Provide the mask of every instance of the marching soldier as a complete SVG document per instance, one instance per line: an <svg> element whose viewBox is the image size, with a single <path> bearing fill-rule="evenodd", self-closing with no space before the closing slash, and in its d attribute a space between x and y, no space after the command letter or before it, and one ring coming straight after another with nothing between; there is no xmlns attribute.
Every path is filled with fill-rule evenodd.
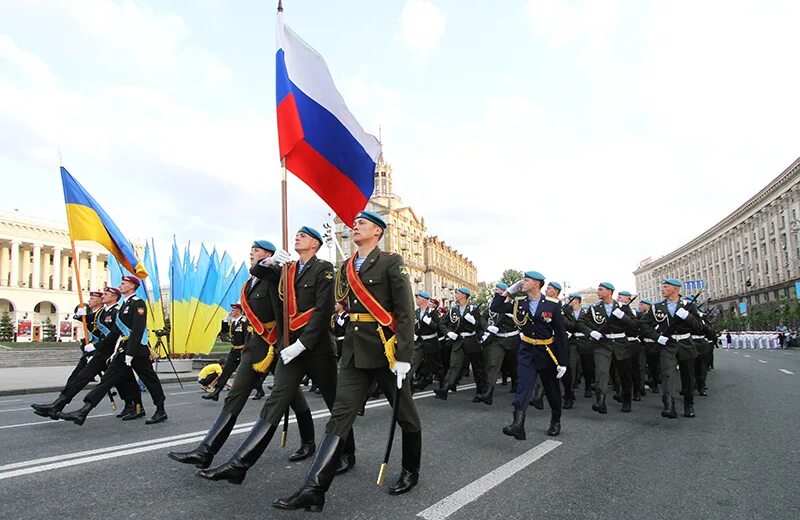
<svg viewBox="0 0 800 520"><path fill-rule="evenodd" d="M295 235L294 249L299 255L299 260L290 262L285 270L287 292L282 296L287 300L289 315L289 344L281 349L275 360L275 374L272 391L261 410L260 417L230 460L216 467L200 471L199 477L210 480L226 480L232 483L241 483L250 467L254 465L269 445L288 408L293 407L300 431L302 443L300 449L288 458L292 462L303 460L313 455L316 450L315 435L312 415L299 388L301 380L308 375L318 387L328 409L332 409L336 392L337 370L334 343L329 321L334 309L334 293L333 289L334 269L331 263L317 258L316 254L324 242L319 231L304 225ZM271 280L273 284L278 284L285 271L266 258L251 268L251 274L262 280ZM347 472L355 463L352 430L346 436L352 449L347 452L353 456L346 465L337 460L337 469Z"/></svg>
<svg viewBox="0 0 800 520"><path fill-rule="evenodd" d="M106 369L108 359L113 353L119 333L115 323L119 300L121 293L117 288L109 287L101 293L92 293L90 300L90 311L86 313L90 342L83 346L83 369L72 374L57 399L49 405L32 404L36 415L58 419L59 412L84 388ZM141 404L141 392L129 370L126 375L131 376L122 379L116 386L120 395L129 405L122 416L123 420L128 420L142 416L134 413L134 404ZM101 307L92 306L97 294L101 294Z"/></svg>
<svg viewBox="0 0 800 520"><path fill-rule="evenodd" d="M640 401L643 394L643 365L640 364L640 360L643 350L639 336L638 321L639 317L638 312L634 310L631 306L633 299L633 295L628 291L623 290L618 293L618 301L624 310L638 325L631 325L627 330L627 340L632 353L631 361L632 397L632 401Z"/></svg>
<svg viewBox="0 0 800 520"><path fill-rule="evenodd" d="M640 337L643 343L643 348L646 370L650 388L652 393L659 393L660 372L659 361L659 345L652 339L640 334ZM639 321L641 322L650 311L651 306L655 303L648 299L641 299L639 305Z"/></svg>
<svg viewBox="0 0 800 520"><path fill-rule="evenodd" d="M458 288L455 293L454 297L456 304L452 306L443 320L447 338L451 341L450 365L446 377L446 384L434 390L435 396L446 401L449 389L456 386L466 357L471 365L476 386L476 394L472 402L480 402L479 395L486 391L486 381L479 340L483 332L482 320L479 308L475 305L468 302L472 292L466 288Z"/></svg>
<svg viewBox="0 0 800 520"><path fill-rule="evenodd" d="M540 379L551 410L551 417L547 435L556 436L560 434L562 401L558 380L562 378L566 372L566 338L565 321L560 302L556 299L547 297L541 293L545 279L541 273L534 271L526 271L522 281L516 283L506 291L496 290L489 308L495 313L511 313L515 323L519 329L521 342L518 349L518 386L513 403L514 411L512 424L503 428L503 433L519 440L527 439L524 425L527 408L536 378ZM520 287L524 295L516 296L514 292Z"/></svg>
<svg viewBox="0 0 800 520"><path fill-rule="evenodd" d="M334 309L335 312L331 320L331 326L336 344L336 358L338 362L341 357L345 332L350 319L346 306L346 300L336 302Z"/></svg>
<svg viewBox="0 0 800 520"><path fill-rule="evenodd" d="M231 319L229 325L230 334L232 347L227 356L222 372L216 381L213 392L202 396L203 399L217 401L222 390L231 376L236 370L239 365L245 342L247 323L246 319L242 313L242 307L240 303L231 304Z"/></svg>
<svg viewBox="0 0 800 520"><path fill-rule="evenodd" d="M431 306L431 296L426 291L420 291L416 296L417 308L415 312L415 344L411 371L412 377L411 381L412 391L416 389L421 390L432 384L435 375L441 380L443 376L440 356L439 337L438 333L440 324L440 318L437 310ZM413 382L416 375L417 383Z"/></svg>
<svg viewBox="0 0 800 520"><path fill-rule="evenodd" d="M636 328L636 322L613 297L614 285L608 282L603 282L598 285L597 294L600 301L592 305L577 324L579 330L591 338L594 355L595 377L595 402L592 406L593 411L603 414L607 414L606 393L609 377L609 370L612 360L616 361L622 387L622 411L627 413L631 411L632 388L631 361L633 354L627 339L627 330Z"/></svg>
<svg viewBox="0 0 800 520"><path fill-rule="evenodd" d="M669 278L662 281L661 290L664 300L652 306L649 313L645 315L641 321L641 331L643 336L651 339L660 345L660 360L663 409L661 415L666 418L677 418L675 407L675 399L677 392L677 369L680 368L681 383L684 391L684 416L691 418L696 416L693 408L694 388L694 360L697 356L697 351L691 339L692 334L700 334L703 330L702 321L694 314L697 312L692 303L684 302L680 297L681 281L674 278Z"/></svg>
<svg viewBox="0 0 800 520"><path fill-rule="evenodd" d="M130 371L135 372L147 389L157 409L151 418L144 422L149 425L166 421L168 417L164 408L165 396L159 379L152 366L151 351L147 329L147 312L146 303L134 294L141 282L136 276L123 276L119 289L124 300L115 317L115 324L120 335L108 369L98 385L85 396L83 408L70 413L59 413L59 418L82 425L91 410L96 407L109 390L119 382L131 379Z"/></svg>
<svg viewBox="0 0 800 520"><path fill-rule="evenodd" d="M692 339L697 349L698 355L694 362L695 376L695 388L700 396L707 396L706 376L711 367L712 361L713 350L718 338L713 326L708 320L706 316L698 308L698 316L700 317L703 328L702 334L693 334Z"/></svg>
<svg viewBox="0 0 800 520"><path fill-rule="evenodd" d="M569 300L562 307L562 311L565 316L565 326L568 338L569 352L569 365L567 373L562 380L572 374L576 373L577 362L579 357L579 345L584 343L585 335L577 329L577 322L581 314L581 300L580 295L573 293L569 295ZM563 408L568 409L574 405L575 398L573 390L571 402L565 396ZM590 397L590 378L586 368L584 368L584 376L586 379L586 393L589 393L588 397Z"/></svg>
<svg viewBox="0 0 800 520"><path fill-rule="evenodd" d="M484 350L487 369L487 391L477 396L481 401L488 405L493 404L493 395L496 382L501 373L503 364L507 361L512 369L512 389L516 380L516 359L519 346L519 333L512 314L496 312L489 308L487 312L487 327L483 337L487 337ZM501 282L495 285L495 290L504 291L508 289L507 284Z"/></svg>
<svg viewBox="0 0 800 520"><path fill-rule="evenodd" d="M81 323L78 329L78 338L81 344L82 355L73 371L68 378L67 383L69 385L70 380L77 376L80 371L84 369L89 360L84 347L99 337L95 335L96 314L99 313L103 306L102 299L103 293L98 291L91 291L87 305L76 307L73 319ZM89 337L84 337L84 329L82 325L82 318L85 317Z"/></svg>
<svg viewBox="0 0 800 520"><path fill-rule="evenodd" d="M573 381L576 375L577 355L577 351L573 353L571 344L568 340L564 351L565 359L565 366L567 366L567 371L560 380L564 389L562 404L562 409L572 409L576 399L574 394ZM550 281L545 288L545 293L546 297L557 300L562 289L561 284L555 281ZM565 318L565 329L566 327L566 316ZM562 314L564 310L562 305Z"/></svg>
<svg viewBox="0 0 800 520"><path fill-rule="evenodd" d="M564 305L563 310L566 322L566 329L569 334L570 354L570 361L572 364L573 352L579 358L584 380L584 397L588 398L592 397L592 387L595 376L593 353L592 345L585 333L580 331L578 327L578 323L582 318L586 312L582 307L582 296L578 293L570 293L568 303Z"/></svg>
<svg viewBox="0 0 800 520"><path fill-rule="evenodd" d="M267 361L275 357L275 350L282 328L282 308L278 295L277 284L272 281L255 277L254 270L260 262L282 264L289 260L289 253L278 249L268 240L256 240L252 245L250 250L251 278L242 286L240 302L248 322L245 343L241 353L240 364L232 386L225 399L222 410L198 447L188 452L171 452L167 455L172 459L182 463L191 464L200 469L208 468L216 455L228 438L236 423L238 416L245 405L253 388L261 382L269 367ZM293 405L300 428L301 421L311 417L297 412L309 409L301 393ZM301 440L313 442L313 433L310 439L303 438L301 427Z"/></svg>
<svg viewBox="0 0 800 520"><path fill-rule="evenodd" d="M414 322L413 297L407 270L400 255L381 252L377 246L387 226L382 218L373 212L361 211L356 218L353 227L353 239L359 251L344 263L337 279L337 296L349 297L350 321L345 337L335 403L322 442L302 487L290 497L276 499L272 505L278 509L321 511L325 501L325 494L333 480L345 440L366 398L370 381L376 380L391 403L396 403L398 423L402 429L402 470L399 478L390 489L390 494L401 494L411 490L418 482L421 457L422 438L419 417L410 392L410 384L402 384L411 368L410 364L413 348Z"/></svg>

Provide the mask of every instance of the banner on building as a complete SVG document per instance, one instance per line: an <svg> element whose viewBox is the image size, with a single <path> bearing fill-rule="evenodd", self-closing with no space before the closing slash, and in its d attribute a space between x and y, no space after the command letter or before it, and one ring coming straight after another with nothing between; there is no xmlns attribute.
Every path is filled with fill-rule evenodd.
<svg viewBox="0 0 800 520"><path fill-rule="evenodd" d="M25 337L31 337L33 329L32 320L20 320L17 324L17 336L18 340Z"/></svg>
<svg viewBox="0 0 800 520"><path fill-rule="evenodd" d="M59 336L62 340L71 341L73 337L73 325L71 321L60 321L59 324Z"/></svg>

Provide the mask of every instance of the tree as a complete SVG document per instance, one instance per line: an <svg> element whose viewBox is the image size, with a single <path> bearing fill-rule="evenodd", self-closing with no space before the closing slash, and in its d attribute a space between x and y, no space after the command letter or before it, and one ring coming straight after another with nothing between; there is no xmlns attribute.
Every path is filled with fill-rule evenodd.
<svg viewBox="0 0 800 520"><path fill-rule="evenodd" d="M14 325L12 320L8 313L3 313L0 317L0 341L13 341L13 333Z"/></svg>
<svg viewBox="0 0 800 520"><path fill-rule="evenodd" d="M48 316L45 320L42 326L42 331L43 341L48 342L56 342L56 327Z"/></svg>
<svg viewBox="0 0 800 520"><path fill-rule="evenodd" d="M495 283L491 283L479 282L477 290L473 295L472 302L482 310L480 311L485 311L488 307L488 305L491 300L494 289Z"/></svg>
<svg viewBox="0 0 800 520"><path fill-rule="evenodd" d="M504 270L500 281L510 286L514 283L522 279L523 275L522 271L510 268L505 270Z"/></svg>

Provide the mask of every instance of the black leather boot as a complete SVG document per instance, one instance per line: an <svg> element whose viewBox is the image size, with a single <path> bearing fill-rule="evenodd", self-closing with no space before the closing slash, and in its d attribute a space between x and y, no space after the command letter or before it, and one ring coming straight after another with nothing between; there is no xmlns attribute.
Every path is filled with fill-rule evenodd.
<svg viewBox="0 0 800 520"><path fill-rule="evenodd" d="M146 420L144 424L149 425L154 424L166 421L168 417L163 404L160 404L151 418Z"/></svg>
<svg viewBox="0 0 800 520"><path fill-rule="evenodd" d="M675 403L673 399L666 395L662 395L662 401L664 408L661 413L662 417L673 419L677 418L677 413L675 409Z"/></svg>
<svg viewBox="0 0 800 520"><path fill-rule="evenodd" d="M559 435L561 430L561 426L560 422L553 422L555 423L551 423L549 428L547 431L547 435L550 436L557 436Z"/></svg>
<svg viewBox="0 0 800 520"><path fill-rule="evenodd" d="M597 412L601 414L607 414L606 398L606 394L603 392L595 392L595 398L596 402L592 405L592 409Z"/></svg>
<svg viewBox="0 0 800 520"><path fill-rule="evenodd" d="M316 450L314 424L310 409L297 415L296 419L301 439L301 445L298 450L291 454L288 460L291 462L296 462L304 460L314 454Z"/></svg>
<svg viewBox="0 0 800 520"><path fill-rule="evenodd" d="M252 400L258 400L262 399L265 395L265 393L262 387L258 387L256 393L256 394L253 398L252 396Z"/></svg>
<svg viewBox="0 0 800 520"><path fill-rule="evenodd" d="M191 464L200 469L209 468L214 456L224 444L229 436L236 422L236 418L233 414L223 411L218 417L199 446L193 450L186 452L171 452L168 454L169 458L182 463Z"/></svg>
<svg viewBox="0 0 800 520"><path fill-rule="evenodd" d="M141 403L134 403L133 406L132 411L125 415L121 418L123 421L127 421L137 419L141 417L145 417L146 413Z"/></svg>
<svg viewBox="0 0 800 520"><path fill-rule="evenodd" d="M632 408L631 399L630 397L623 397L621 411L625 413L630 413Z"/></svg>
<svg viewBox="0 0 800 520"><path fill-rule="evenodd" d="M289 497L279 498L273 501L273 507L285 510L305 509L306 511L321 512L324 506L325 498L325 493L328 489L334 477L337 466L341 456L342 439L334 434L326 432L322 440L315 458L310 468L303 487Z"/></svg>
<svg viewBox="0 0 800 520"><path fill-rule="evenodd" d="M448 389L444 388L437 388L433 390L436 398L444 400L447 400L448 396Z"/></svg>
<svg viewBox="0 0 800 520"><path fill-rule="evenodd" d="M512 436L518 440L526 440L526 433L524 427L525 417L525 413L521 411L515 410L513 416L513 420L512 424L503 428L503 432L505 435Z"/></svg>
<svg viewBox="0 0 800 520"><path fill-rule="evenodd" d="M131 413L134 411L134 406L133 402L127 401L125 401L125 405L121 411L116 415L116 418L122 418Z"/></svg>
<svg viewBox="0 0 800 520"><path fill-rule="evenodd" d="M684 417L691 418L695 418L695 413L693 407L693 396L684 396Z"/></svg>
<svg viewBox="0 0 800 520"><path fill-rule="evenodd" d="M336 475L344 474L355 466L356 463L354 438L352 428L348 436L344 441L339 464L336 470Z"/></svg>
<svg viewBox="0 0 800 520"><path fill-rule="evenodd" d="M635 401L641 401L641 389L639 388L635 388L633 389L632 400Z"/></svg>
<svg viewBox="0 0 800 520"><path fill-rule="evenodd" d="M404 432L402 436L402 470L396 482L389 488L389 495L399 495L407 492L417 485L419 477L419 471L421 459L421 452L422 448L421 443L421 432Z"/></svg>
<svg viewBox="0 0 800 520"><path fill-rule="evenodd" d="M207 400L218 401L222 389L223 388L218 386L214 390L214 391L201 396L202 399Z"/></svg>
<svg viewBox="0 0 800 520"><path fill-rule="evenodd" d="M651 386L651 393L658 394L660 391L657 383L653 383Z"/></svg>
<svg viewBox="0 0 800 520"><path fill-rule="evenodd" d="M69 413L59 412L57 418L68 421L73 422L78 425L82 425L85 421L89 413L93 407L90 403L85 403L80 409Z"/></svg>
<svg viewBox="0 0 800 520"><path fill-rule="evenodd" d="M240 485L244 479L248 470L261 456L269 444L277 428L263 419L259 419L253 427L247 437L228 461L223 464L210 469L205 469L197 472L198 477L214 481L226 480L230 483Z"/></svg>
<svg viewBox="0 0 800 520"><path fill-rule="evenodd" d="M493 405L493 399L494 385L491 385L487 391L481 394L478 394L477 397L479 400L487 405Z"/></svg>
<svg viewBox="0 0 800 520"><path fill-rule="evenodd" d="M44 417L48 417L54 420L58 420L58 415L70 401L67 399L60 395L51 404L32 404L31 406L34 410L34 414Z"/></svg>

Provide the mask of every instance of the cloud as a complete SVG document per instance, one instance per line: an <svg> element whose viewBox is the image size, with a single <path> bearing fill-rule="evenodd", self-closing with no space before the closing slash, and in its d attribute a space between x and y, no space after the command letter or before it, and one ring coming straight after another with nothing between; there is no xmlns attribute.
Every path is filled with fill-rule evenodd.
<svg viewBox="0 0 800 520"><path fill-rule="evenodd" d="M425 0L407 0L401 13L401 20L400 37L403 44L422 62L426 62L440 51L441 39L445 29L446 22L444 14L435 4Z"/></svg>

